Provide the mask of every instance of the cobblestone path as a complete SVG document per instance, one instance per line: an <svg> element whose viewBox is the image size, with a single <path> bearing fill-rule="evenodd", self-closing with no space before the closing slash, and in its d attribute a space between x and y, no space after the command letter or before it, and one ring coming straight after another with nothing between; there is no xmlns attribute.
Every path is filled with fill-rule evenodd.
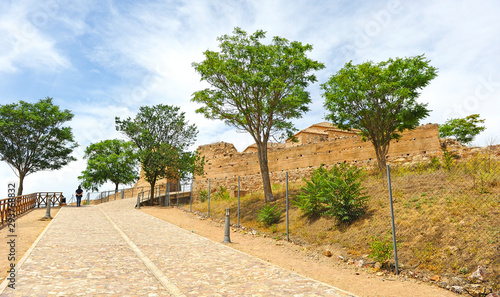
<svg viewBox="0 0 500 297"><path fill-rule="evenodd" d="M336 288L289 271L233 249L225 245L204 238L156 218L136 210L134 199L126 199L87 207L63 207L24 260L17 272L15 290L7 287L5 280L0 289L2 296L340 296L344 297L353 295Z"/></svg>

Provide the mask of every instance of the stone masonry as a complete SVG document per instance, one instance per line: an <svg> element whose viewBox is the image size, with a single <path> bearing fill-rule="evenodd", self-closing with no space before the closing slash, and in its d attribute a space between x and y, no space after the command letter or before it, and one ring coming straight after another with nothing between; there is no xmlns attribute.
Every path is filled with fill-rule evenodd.
<svg viewBox="0 0 500 297"><path fill-rule="evenodd" d="M327 167L345 161L349 163L370 168L376 166L376 156L372 143L363 141L356 131L345 131L337 129L329 123L324 122L312 126L295 134L296 142L290 141L278 144L269 144L268 155L271 183L284 184L286 171L289 171L289 182L296 182L310 176L312 171L323 164ZM250 191L262 189L262 184L256 146L252 145L240 153L235 148L233 144L221 142L200 146L197 151L206 158L205 175L196 177L193 186L193 196L197 197L201 189L208 189L208 180L211 179L211 191L222 186L231 191L237 190L237 178L240 177L241 190ZM428 124L420 126L413 130L404 132L401 139L391 142L387 158L388 164L411 163L429 160L431 156L438 156L442 154L437 124Z"/></svg>

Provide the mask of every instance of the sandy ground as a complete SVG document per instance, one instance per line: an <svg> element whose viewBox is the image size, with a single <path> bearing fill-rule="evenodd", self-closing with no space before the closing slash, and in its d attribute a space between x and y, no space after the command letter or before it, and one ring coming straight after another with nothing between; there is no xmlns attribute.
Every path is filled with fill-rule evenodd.
<svg viewBox="0 0 500 297"><path fill-rule="evenodd" d="M442 296L458 296L452 292L424 283L418 282L412 279L397 279L392 276L377 276L354 267L338 260L336 254L329 258L325 256L318 256L302 247L283 240L277 241L268 237L256 236L249 233L238 232L233 228L230 235L232 243L226 245L269 262L282 267L350 292L359 296L411 296L415 297ZM224 226L220 223L198 217L191 213L174 208L141 207L142 211L192 232L218 242L222 242L224 238Z"/></svg>
<svg viewBox="0 0 500 297"><path fill-rule="evenodd" d="M392 277L380 277L336 260L336 255L330 258L323 256L311 256L311 251L297 245L260 236L256 236L249 233L236 232L232 229L231 236L232 243L226 245L269 262L350 292L359 296L416 296L458 296L453 293L428 284L415 282L414 280L396 280ZM174 208L142 207L142 211L202 236L221 243L224 238L224 229L221 223L200 218L191 213ZM20 260L49 222L40 220L45 214L45 209L35 209L16 219L16 261ZM9 233L8 228L2 226L0 230L1 245L0 252L0 282L7 274L8 267L11 263L8 259L9 248L6 238ZM50 214L54 217L59 209L55 207Z"/></svg>
<svg viewBox="0 0 500 297"><path fill-rule="evenodd" d="M39 209L34 209L16 218L15 225L15 245L16 251L15 253L16 263L20 260L50 221L41 221L40 219L46 215L46 208L41 208ZM0 227L0 238L2 239L0 243L0 283L6 276L11 263L12 263L9 259L10 246L7 243L12 237L7 238L7 235L11 234L7 225L6 224ZM51 216L54 217L60 209L58 208L51 208Z"/></svg>

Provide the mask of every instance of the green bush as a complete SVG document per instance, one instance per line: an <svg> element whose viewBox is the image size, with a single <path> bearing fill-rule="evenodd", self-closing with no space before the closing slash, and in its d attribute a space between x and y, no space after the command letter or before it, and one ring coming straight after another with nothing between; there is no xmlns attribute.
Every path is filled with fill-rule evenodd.
<svg viewBox="0 0 500 297"><path fill-rule="evenodd" d="M361 181L365 175L364 169L359 169L344 162L339 165L334 165L330 171L322 167L314 170L310 180L306 180L306 186L302 188L302 193L296 197L295 203L305 215L312 216L317 215L335 217L339 223L350 223L364 214L366 206L369 196L364 195L364 189L361 185Z"/></svg>
<svg viewBox="0 0 500 297"><path fill-rule="evenodd" d="M325 209L322 203L323 192L324 188L324 184L328 174L328 172L325 168L321 167L313 171L312 175L310 180L304 179L306 186L302 187L302 192L291 202L301 210L303 214L309 217L313 217L322 215Z"/></svg>
<svg viewBox="0 0 500 297"><path fill-rule="evenodd" d="M390 238L390 234L388 234L384 239L380 240L376 237L372 237L372 240L370 244L370 252L369 257L380 263L384 263L391 259L393 254L393 246L392 242Z"/></svg>
<svg viewBox="0 0 500 297"><path fill-rule="evenodd" d="M220 186L220 188L214 194L214 200L227 200L231 198L228 190L222 186Z"/></svg>
<svg viewBox="0 0 500 297"><path fill-rule="evenodd" d="M203 189L199 191L199 199L201 203L205 202L208 198L208 191L207 191Z"/></svg>
<svg viewBox="0 0 500 297"><path fill-rule="evenodd" d="M336 165L329 171L325 183L324 191L325 215L334 217L341 223L349 223L355 220L364 214L366 206L369 196L364 196L364 188L361 187L361 181L365 174L365 171L354 166L351 166L344 162L338 166Z"/></svg>
<svg viewBox="0 0 500 297"><path fill-rule="evenodd" d="M265 204L259 211L257 217L257 221L261 222L262 223L266 226L270 226L274 224L277 224L281 220L283 209L279 209L277 204L273 206L269 204Z"/></svg>

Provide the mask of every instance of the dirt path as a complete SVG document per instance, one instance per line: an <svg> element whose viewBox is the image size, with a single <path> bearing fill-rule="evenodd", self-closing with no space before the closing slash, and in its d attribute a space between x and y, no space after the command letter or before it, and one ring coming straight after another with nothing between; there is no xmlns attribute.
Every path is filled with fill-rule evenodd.
<svg viewBox="0 0 500 297"><path fill-rule="evenodd" d="M232 231L231 236L232 242L229 246L282 267L353 293L359 296L383 296L390 297L411 296L415 297L442 296L458 296L446 290L410 279L400 279L396 280L392 277L380 277L339 261L335 255L330 258L323 256L315 256L309 251L299 246L283 241L277 241L273 239ZM142 211L192 232L221 243L224 238L224 229L222 224L196 217L194 214L174 208L142 207Z"/></svg>
<svg viewBox="0 0 500 297"><path fill-rule="evenodd" d="M46 208L38 208L30 211L17 218L15 224L15 245L16 251L15 253L16 263L20 260L50 221L40 221L40 219L46 215ZM0 228L0 238L2 239L0 243L0 283L5 278L11 263L9 260L9 253L10 247L7 243L7 235L11 234L6 224ZM51 208L51 216L54 217L60 209L58 208Z"/></svg>

